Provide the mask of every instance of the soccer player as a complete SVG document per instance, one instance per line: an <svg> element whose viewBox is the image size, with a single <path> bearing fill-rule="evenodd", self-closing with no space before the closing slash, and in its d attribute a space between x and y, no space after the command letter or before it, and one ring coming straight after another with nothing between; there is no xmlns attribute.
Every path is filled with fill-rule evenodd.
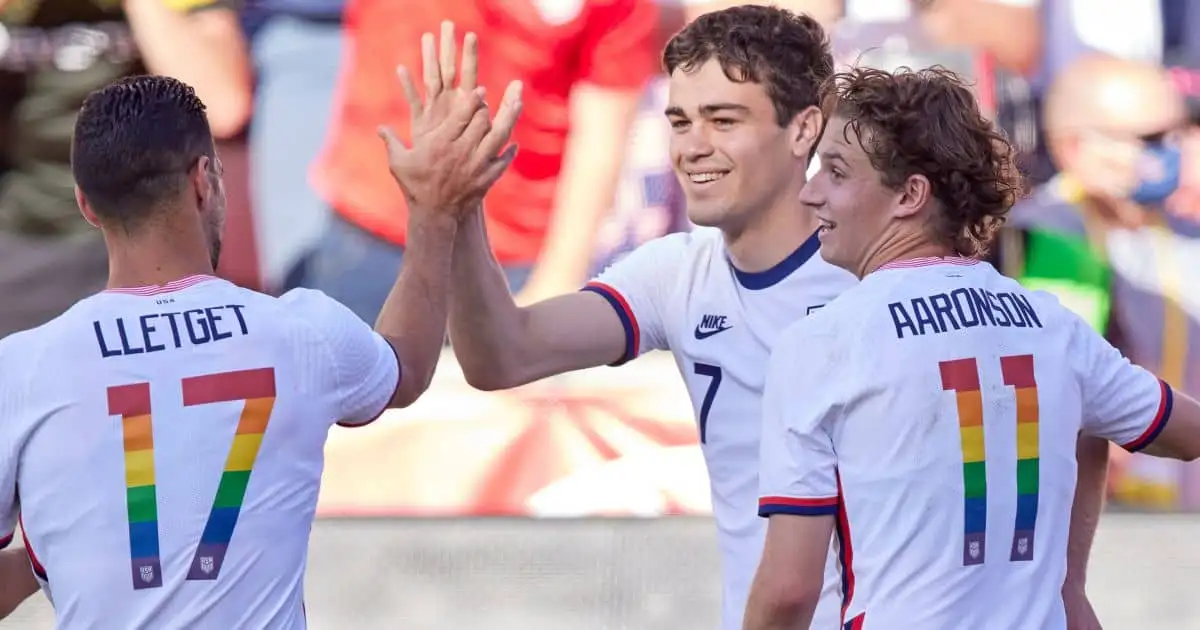
<svg viewBox="0 0 1200 630"><path fill-rule="evenodd" d="M405 179L410 230L421 234L373 331L347 309L319 292L298 290L275 299L213 277L219 254L225 201L221 170L203 105L190 87L168 77L144 76L120 81L89 96L76 122L72 158L79 205L85 218L104 233L110 259L109 290L80 301L60 317L39 328L0 340L0 522L9 542L20 513L29 564L14 563L12 549L0 553L0 611L9 611L31 593L30 567L54 606L59 627L167 628L304 628L302 585L328 430L335 423L363 427L386 409L411 404L428 386L444 337L448 298L442 291L450 273L450 250L462 209L473 206L509 163L512 151L500 154L520 108L516 91L490 124L481 96L465 76L463 89L430 92L428 109L441 117L435 127L422 110L415 112L411 150L384 131L392 171L400 178L411 165L437 155L452 162L438 180Z"/></svg>
<svg viewBox="0 0 1200 630"><path fill-rule="evenodd" d="M1018 191L1010 146L981 114L969 90L951 73L942 69L895 72L859 69L835 76L829 100L829 122L818 148L821 166L800 197L819 218L822 256L863 279L860 284L782 335L771 358L764 397L759 514L769 518L765 547L746 613L746 630L804 628L818 602L826 550L835 527L842 565L842 627L848 630L979 628L998 630L1062 629L1068 624L1063 595L1079 432L1118 442L1126 448L1191 460L1200 455L1200 406L1127 360L1049 294L1031 292L980 261Z"/></svg>
<svg viewBox="0 0 1200 630"><path fill-rule="evenodd" d="M672 129L670 157L686 196L690 219L704 228L651 241L620 260L580 292L517 308L489 248L479 214L469 216L455 243L450 336L468 382L484 390L505 389L571 370L623 363L653 349L673 352L697 412L701 445L709 468L723 570L723 629L738 629L763 539L764 526L756 516L760 397L769 352L777 334L792 322L819 309L856 281L851 274L830 265L817 256L816 217L798 203L806 168L823 124L817 98L820 84L833 74L833 61L824 31L814 19L774 7L739 6L700 16L672 39L662 55L670 81L667 115ZM836 609L830 609L829 628L836 622Z"/></svg>

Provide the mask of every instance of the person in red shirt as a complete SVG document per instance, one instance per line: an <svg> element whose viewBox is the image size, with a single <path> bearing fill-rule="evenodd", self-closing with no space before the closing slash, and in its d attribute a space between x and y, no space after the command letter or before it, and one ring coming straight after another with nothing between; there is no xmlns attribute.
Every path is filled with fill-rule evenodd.
<svg viewBox="0 0 1200 630"><path fill-rule="evenodd" d="M511 80L524 82L524 112L512 138L521 150L510 170L489 193L485 211L492 247L523 302L577 288L587 276L596 227L611 204L626 137L644 82L657 72L655 42L658 14L653 0L416 0L412 1L350 0L345 13L347 52L328 143L313 172L316 187L333 209L330 225L307 264L302 285L324 291L368 321L373 321L390 289L389 278L401 264L406 237L406 203L385 168L376 128L383 121L400 122L398 133L406 134L407 108L395 80L396 67L421 68L421 35L438 31L443 21L452 21L459 31L486 34L487 47L479 52L479 81L493 106Z"/></svg>

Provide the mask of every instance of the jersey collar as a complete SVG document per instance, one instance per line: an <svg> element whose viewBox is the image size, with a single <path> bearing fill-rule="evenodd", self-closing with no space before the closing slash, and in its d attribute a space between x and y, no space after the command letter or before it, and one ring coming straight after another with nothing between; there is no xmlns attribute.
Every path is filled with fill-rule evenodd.
<svg viewBox="0 0 1200 630"><path fill-rule="evenodd" d="M203 274L196 274L168 282L164 284L138 287L127 287L107 289L104 293L111 293L143 296L164 294L179 291L204 282L219 279L214 276Z"/></svg>
<svg viewBox="0 0 1200 630"><path fill-rule="evenodd" d="M878 270L896 269L903 268L914 268L946 264L953 265L975 265L981 261L975 259L957 256L948 256L946 257L925 257L897 260L885 264L878 268Z"/></svg>
<svg viewBox="0 0 1200 630"><path fill-rule="evenodd" d="M793 252L780 262L768 269L760 272L749 272L738 270L730 259L730 265L738 282L746 289L755 290L762 290L779 283L799 268L821 249L817 230Z"/></svg>

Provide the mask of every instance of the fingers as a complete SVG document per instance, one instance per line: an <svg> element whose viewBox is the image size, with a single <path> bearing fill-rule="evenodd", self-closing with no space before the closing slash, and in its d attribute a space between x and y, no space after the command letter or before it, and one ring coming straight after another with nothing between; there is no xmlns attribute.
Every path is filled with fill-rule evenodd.
<svg viewBox="0 0 1200 630"><path fill-rule="evenodd" d="M453 22L444 20L441 24L439 64L440 68L440 83L442 91L448 91L454 89L455 80L457 72L457 43L455 37L455 27Z"/></svg>
<svg viewBox="0 0 1200 630"><path fill-rule="evenodd" d="M477 88L471 92L454 100L449 113L438 129L438 133L453 141L461 137L479 112L483 111L486 119L486 104L484 100L485 89Z"/></svg>
<svg viewBox="0 0 1200 630"><path fill-rule="evenodd" d="M389 159L405 156L409 153L409 149L401 142L390 127L386 126L381 126L377 129L377 133L384 143L389 157Z"/></svg>
<svg viewBox="0 0 1200 630"><path fill-rule="evenodd" d="M421 43L423 67L423 79L426 90L426 104L432 104L435 98L441 93L442 81L436 49L434 37L430 32L422 35Z"/></svg>
<svg viewBox="0 0 1200 630"><path fill-rule="evenodd" d="M462 69L459 88L467 92L474 90L477 84L478 70L478 41L475 33L468 32L465 37L463 46Z"/></svg>
<svg viewBox="0 0 1200 630"><path fill-rule="evenodd" d="M466 146L473 147L478 147L481 141L491 129L490 113L486 107L481 107L476 109L466 128L461 132L461 140ZM494 154L490 155L482 155L482 160L494 158Z"/></svg>
<svg viewBox="0 0 1200 630"><path fill-rule="evenodd" d="M397 75L405 100L409 106L410 114L414 120L424 109L424 105L421 100L420 94L415 85L411 74L407 68L402 65L396 68Z"/></svg>
<svg viewBox="0 0 1200 630"><path fill-rule="evenodd" d="M478 181L482 190L486 192L506 171L512 163L518 152L518 148L515 144L509 146L502 154L493 160L488 165L480 177Z"/></svg>
<svg viewBox="0 0 1200 630"><path fill-rule="evenodd" d="M479 154L490 157L497 154L504 145L508 143L523 106L521 95L523 88L522 83L518 81L512 81L505 92L501 106L493 120L491 130L479 145Z"/></svg>

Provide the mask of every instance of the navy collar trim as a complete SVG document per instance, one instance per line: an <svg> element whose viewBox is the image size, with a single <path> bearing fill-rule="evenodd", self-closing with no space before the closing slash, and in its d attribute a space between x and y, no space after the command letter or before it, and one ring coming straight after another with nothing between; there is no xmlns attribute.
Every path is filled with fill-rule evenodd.
<svg viewBox="0 0 1200 630"><path fill-rule="evenodd" d="M819 231L818 229L793 252L783 260L767 270L759 272L749 272L738 270L730 259L730 265L739 284L743 287L750 290L762 290L776 285L802 266L820 250Z"/></svg>

